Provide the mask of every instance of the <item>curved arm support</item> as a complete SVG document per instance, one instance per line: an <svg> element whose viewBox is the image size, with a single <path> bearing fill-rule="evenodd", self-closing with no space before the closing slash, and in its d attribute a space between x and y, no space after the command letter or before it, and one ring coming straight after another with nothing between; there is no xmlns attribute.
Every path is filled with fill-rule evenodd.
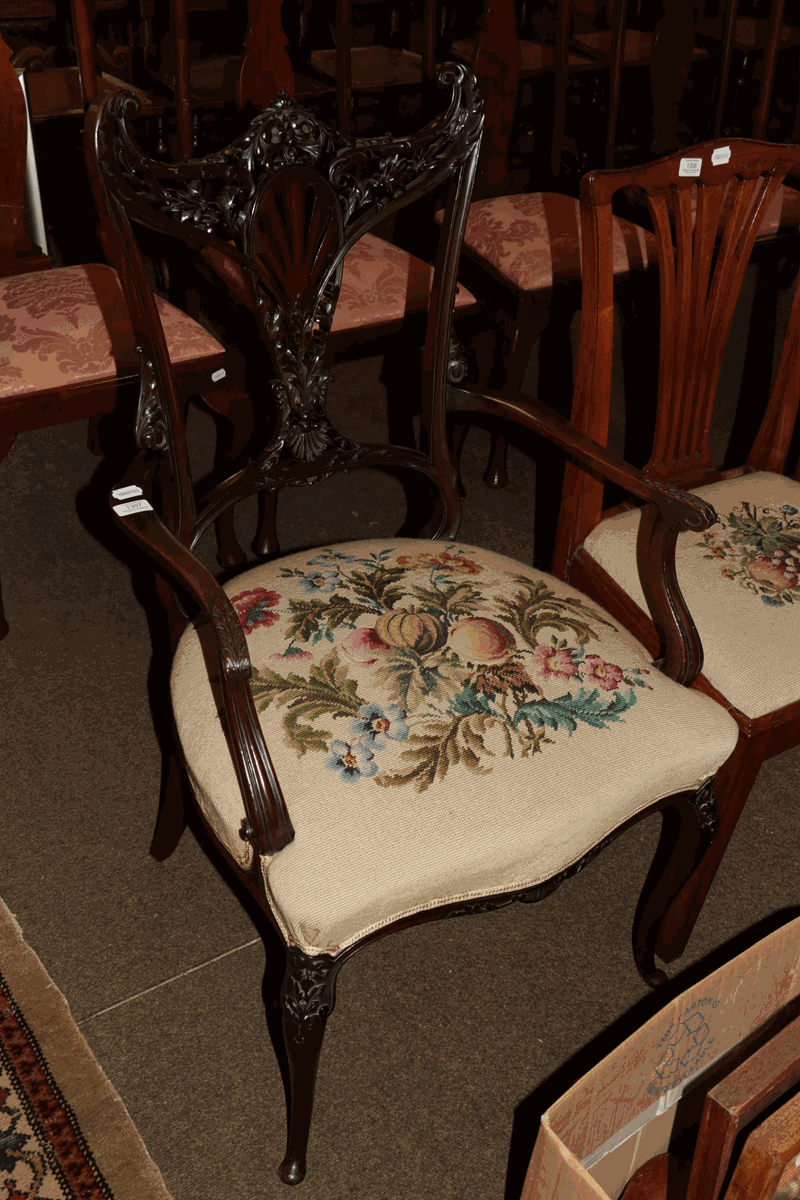
<svg viewBox="0 0 800 1200"><path fill-rule="evenodd" d="M656 664L663 673L684 685L690 685L702 670L703 660L702 644L678 583L675 562L675 551L678 533L689 530L700 533L716 522L717 516L712 506L698 496L647 478L615 452L603 447L581 432L552 408L533 398L516 394L452 387L448 390L448 410L479 411L513 421L547 438L593 474L622 487L647 505L643 511L637 550L637 564L646 601L660 640L660 653Z"/></svg>
<svg viewBox="0 0 800 1200"><path fill-rule="evenodd" d="M219 658L222 695L232 757L247 815L241 833L259 854L275 854L294 839L294 831L263 736L249 687L251 666L239 620L227 596L214 578L188 548L171 533L153 510L123 516L114 514L117 523L169 576L195 599L213 629Z"/></svg>

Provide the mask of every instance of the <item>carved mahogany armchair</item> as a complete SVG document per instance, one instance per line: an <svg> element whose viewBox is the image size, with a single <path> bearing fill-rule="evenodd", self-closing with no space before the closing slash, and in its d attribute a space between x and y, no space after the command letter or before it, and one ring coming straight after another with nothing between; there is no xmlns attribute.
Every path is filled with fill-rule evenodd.
<svg viewBox="0 0 800 1200"><path fill-rule="evenodd" d="M735 306L760 228L780 199L783 178L800 167L799 148L736 139L702 144L632 171L592 172L581 186L584 311L572 416L577 428L604 445L610 437L613 288L611 247L612 199L618 188L636 188L649 209L654 228L660 302L657 352L642 355L634 405L627 405L646 459L645 476L667 488L684 487L716 509L719 518L702 533L687 531L676 539L677 576L702 641L684 665L684 679L732 713L740 730L737 749L717 778L722 827L698 870L671 909L659 940L659 954L668 962L682 952L763 760L800 742L800 690L796 668L800 645L796 595L800 576L800 477L790 458L800 390L800 292L796 291L777 367L772 375L774 330L758 344L764 366L764 396L741 395L726 460L735 464L724 470L711 441L717 385ZM602 483L580 466L567 465L553 572L589 593L658 655L660 638L648 616L648 591L637 578L637 566L652 531L640 508L609 510ZM657 381L647 390L648 360L658 364Z"/></svg>
<svg viewBox="0 0 800 1200"><path fill-rule="evenodd" d="M457 266L483 119L473 77L463 66L439 69L452 94L446 111L412 138L355 140L333 133L298 104L280 97L225 151L188 164L163 165L143 157L127 130L136 103L120 98L96 105L87 129L87 156L112 233L132 321L147 366L138 419L141 453L110 498L117 522L189 601L195 617L187 622L176 599L167 602L175 650L171 689L177 741L152 852L166 858L184 829L181 781L187 774L208 832L279 932L287 951L280 999L292 1090L288 1144L280 1176L290 1184L303 1179L317 1063L339 969L368 942L411 924L541 899L585 865L619 832L646 815L664 809L663 841L636 915L635 960L648 983L661 981L651 953L661 914L711 833L715 816L709 781L735 745L736 725L717 704L679 685L628 635L576 591L517 561L455 541L460 508L455 469L444 430ZM210 247L236 265L248 281L273 366L252 403L272 420L266 443L241 469L195 504L181 410L134 232L139 225L172 234L201 253ZM327 354L346 253L380 220L450 184L429 308L422 380L423 448L358 443L337 432L326 413ZM382 467L416 478L433 542L398 536L332 544L254 564L221 587L198 558L200 539L225 510L256 494L309 484L358 468ZM561 421L544 419L551 438L656 505L665 529L707 526L714 517L707 505L651 483ZM655 549L649 575L669 580L668 556ZM678 659L685 632L673 632Z"/></svg>

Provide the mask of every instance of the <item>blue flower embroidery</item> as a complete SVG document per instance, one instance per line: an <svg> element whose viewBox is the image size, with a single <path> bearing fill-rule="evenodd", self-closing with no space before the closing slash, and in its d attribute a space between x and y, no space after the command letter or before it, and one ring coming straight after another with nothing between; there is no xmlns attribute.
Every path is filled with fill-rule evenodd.
<svg viewBox="0 0 800 1200"><path fill-rule="evenodd" d="M381 749L385 747L388 739L405 742L409 735L409 727L405 720L406 713L396 705L390 704L385 709L377 704L373 703L359 708L360 717L351 723L350 737L365 737L374 748Z"/></svg>
<svg viewBox="0 0 800 1200"><path fill-rule="evenodd" d="M796 515L798 511L797 508L787 504L785 504L780 507L780 511L788 515Z"/></svg>
<svg viewBox="0 0 800 1200"><path fill-rule="evenodd" d="M782 600L766 595L762 595L761 598L764 603L768 605L773 606L782 607Z"/></svg>
<svg viewBox="0 0 800 1200"><path fill-rule="evenodd" d="M330 594L335 590L339 582L339 576L336 568L326 568L322 567L308 572L299 581L300 588L307 593Z"/></svg>
<svg viewBox="0 0 800 1200"><path fill-rule="evenodd" d="M341 740L334 740L330 747L331 754L325 761L325 765L328 769L339 771L343 780L355 784L361 777L370 778L378 772L378 765L371 751L366 746L357 744L351 745Z"/></svg>

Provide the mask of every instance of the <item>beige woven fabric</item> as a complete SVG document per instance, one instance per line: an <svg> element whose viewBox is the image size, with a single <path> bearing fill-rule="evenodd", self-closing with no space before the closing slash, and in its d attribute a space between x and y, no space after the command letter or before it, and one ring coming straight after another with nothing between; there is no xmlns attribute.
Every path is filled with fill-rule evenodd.
<svg viewBox="0 0 800 1200"><path fill-rule="evenodd" d="M704 650L704 676L739 710L753 719L800 699L800 678L797 668L800 652L800 485L785 476L755 472L696 489L696 494L711 502L721 520L702 535L688 532L679 535L676 558L679 583L701 637ZM647 610L635 563L639 512L635 511L604 520L587 538L584 547L642 608Z"/></svg>
<svg viewBox="0 0 800 1200"><path fill-rule="evenodd" d="M653 672L644 649L597 608L561 582L505 557L465 546L399 539L343 544L257 566L227 586L247 636L253 667L252 691L296 831L294 843L262 864L268 893L287 939L309 953L334 952L398 918L444 902L533 886L572 864L628 818L660 797L699 785L729 756L736 742L736 724L721 707ZM202 807L222 842L244 862L239 829L244 812L197 633L190 628L179 645L173 675L173 697L178 729Z"/></svg>

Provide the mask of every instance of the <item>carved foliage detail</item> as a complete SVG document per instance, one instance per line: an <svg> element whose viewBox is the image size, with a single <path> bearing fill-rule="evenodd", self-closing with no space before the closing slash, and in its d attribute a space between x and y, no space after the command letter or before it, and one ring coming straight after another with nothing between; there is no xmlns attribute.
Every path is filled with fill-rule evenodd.
<svg viewBox="0 0 800 1200"><path fill-rule="evenodd" d="M325 1021L332 1012L335 1004L335 981L341 964L328 955L310 956L295 947L289 947L286 952L287 964L281 991L281 1002L285 1021L289 1024L293 1041L302 1045L315 1022Z"/></svg>
<svg viewBox="0 0 800 1200"><path fill-rule="evenodd" d="M225 671L228 676L247 679L250 675L251 665L243 632L239 621L235 614L232 617L230 607L220 595L215 595L209 604L209 611L221 649Z"/></svg>
<svg viewBox="0 0 800 1200"><path fill-rule="evenodd" d="M163 409L155 375L153 362L146 358L141 347L137 347L141 365L140 393L135 424L135 437L137 446L144 451L163 451L167 445L167 430Z"/></svg>
<svg viewBox="0 0 800 1200"><path fill-rule="evenodd" d="M717 830L719 823L719 813L713 790L713 777L704 783L698 790L693 800L693 804L697 814L699 824L702 832L709 837L713 837Z"/></svg>

